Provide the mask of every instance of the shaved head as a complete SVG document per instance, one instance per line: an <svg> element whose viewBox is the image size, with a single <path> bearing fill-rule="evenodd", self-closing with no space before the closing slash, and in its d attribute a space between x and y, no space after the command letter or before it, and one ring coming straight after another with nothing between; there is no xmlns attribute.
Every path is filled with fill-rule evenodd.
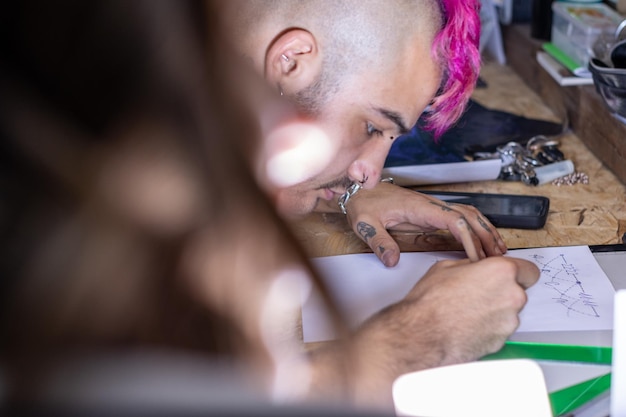
<svg viewBox="0 0 626 417"><path fill-rule="evenodd" d="M417 39L430 45L443 24L442 11L437 0L408 0L392 1L358 0L334 1L316 0L293 1L289 0L246 0L230 2L228 31L234 34L238 45L244 45L244 53L257 64L265 51L257 51L258 36L267 36L268 45L274 41L270 38L277 28L301 28L314 34L322 52L322 70L317 80L306 88L294 93L292 97L300 109L310 114L316 114L333 95L340 91L342 85L351 78L357 77L364 71L376 71L383 77L389 68L403 63L398 61L399 52L409 43Z"/></svg>

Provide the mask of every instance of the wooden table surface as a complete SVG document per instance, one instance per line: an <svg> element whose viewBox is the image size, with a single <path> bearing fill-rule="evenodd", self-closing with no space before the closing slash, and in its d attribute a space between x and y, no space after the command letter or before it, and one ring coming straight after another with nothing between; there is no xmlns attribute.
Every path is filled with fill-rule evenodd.
<svg viewBox="0 0 626 417"><path fill-rule="evenodd" d="M588 174L589 183L585 185L580 183L570 186L558 186L549 184L533 187L520 182L492 181L431 186L423 188L440 190L537 195L543 195L550 198L550 209L546 225L541 230L498 229L509 248L604 244L620 243L626 230L626 187L597 159L573 132L560 137L562 151L567 159L574 161L576 171ZM476 90L472 98L486 107L505 111L531 118L561 122L533 91L508 67L493 63L484 63L481 75L489 87ZM311 256L324 256L364 252L369 252L369 248L352 232L342 214L325 214L315 213L294 223L293 231ZM458 250L463 248L446 232L424 233L391 232L399 242L402 251Z"/></svg>

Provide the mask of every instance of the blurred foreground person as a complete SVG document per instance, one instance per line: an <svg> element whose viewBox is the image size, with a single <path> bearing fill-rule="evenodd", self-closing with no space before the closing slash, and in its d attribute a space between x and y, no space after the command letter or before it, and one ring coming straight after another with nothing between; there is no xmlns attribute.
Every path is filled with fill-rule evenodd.
<svg viewBox="0 0 626 417"><path fill-rule="evenodd" d="M354 332L344 330L339 341L304 353L295 331L301 288L321 284L271 203L278 203L280 192L326 170L339 151L321 128L302 117L273 91L269 91L231 54L229 43L220 36L218 20L209 3L187 1L67 2L21 2L7 7L1 18L0 61L1 202L2 238L0 344L3 406L11 410L37 407L67 410L140 410L223 414L231 409L262 414L264 405L346 406L351 409L391 411L391 382L400 374L430 367L472 360L497 350L518 325L517 314L525 302L525 290L539 275L532 263L495 256L478 262L443 262L433 267L403 301L384 310Z"/></svg>

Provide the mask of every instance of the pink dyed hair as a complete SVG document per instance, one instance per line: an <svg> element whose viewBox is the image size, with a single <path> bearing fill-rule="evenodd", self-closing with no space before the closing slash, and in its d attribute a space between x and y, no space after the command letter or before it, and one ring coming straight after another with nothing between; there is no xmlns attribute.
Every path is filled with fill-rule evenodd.
<svg viewBox="0 0 626 417"><path fill-rule="evenodd" d="M429 113L426 117L426 128L432 131L436 140L460 118L465 109L474 88L479 75L481 59L479 49L480 25L480 5L479 0L439 0L444 17L444 25L441 31L436 35L431 52L434 58L443 67L443 78L440 90L429 108Z"/></svg>

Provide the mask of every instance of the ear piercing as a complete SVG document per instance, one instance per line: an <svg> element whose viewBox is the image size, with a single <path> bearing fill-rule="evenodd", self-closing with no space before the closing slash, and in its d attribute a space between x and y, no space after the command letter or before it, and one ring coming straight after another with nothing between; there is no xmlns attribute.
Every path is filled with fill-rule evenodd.
<svg viewBox="0 0 626 417"><path fill-rule="evenodd" d="M364 174L363 173L363 177L361 181L359 181L360 184L364 184L366 181L367 183L367 181L369 177Z"/></svg>
<svg viewBox="0 0 626 417"><path fill-rule="evenodd" d="M287 55L283 54L281 54L281 58L284 62L288 63L290 59L289 58ZM278 89L280 94L280 96L284 96L284 93L280 84L277 84Z"/></svg>

